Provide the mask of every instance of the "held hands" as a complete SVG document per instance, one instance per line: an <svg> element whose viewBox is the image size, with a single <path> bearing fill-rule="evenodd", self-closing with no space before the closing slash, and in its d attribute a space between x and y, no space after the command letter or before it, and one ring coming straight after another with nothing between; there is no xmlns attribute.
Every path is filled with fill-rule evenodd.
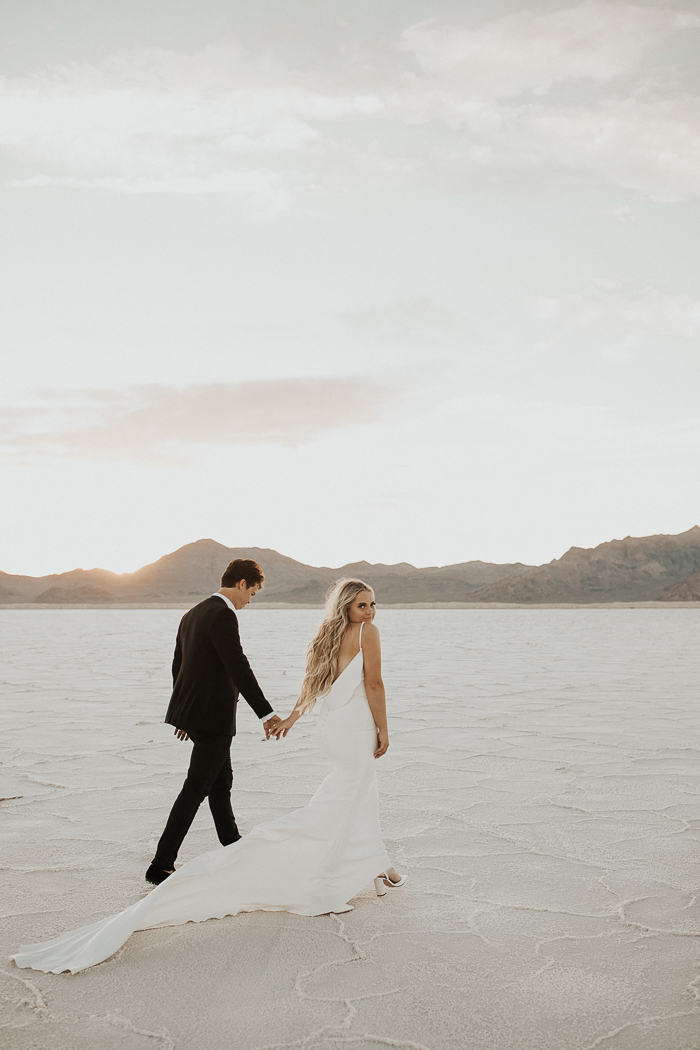
<svg viewBox="0 0 700 1050"><path fill-rule="evenodd" d="M277 726L282 722L278 715L274 715L262 723L265 730L266 740L269 740L270 736L274 734Z"/></svg>
<svg viewBox="0 0 700 1050"><path fill-rule="evenodd" d="M289 717L283 720L279 720L276 726L270 731L277 741L281 737L286 737L289 730L295 723L296 719Z"/></svg>
<svg viewBox="0 0 700 1050"><path fill-rule="evenodd" d="M266 739L269 739L276 729L281 723L281 719L275 715L263 723L263 728L265 729ZM176 728L174 734L179 740L184 741L189 739L188 733L184 730Z"/></svg>
<svg viewBox="0 0 700 1050"><path fill-rule="evenodd" d="M378 729L377 734L377 747L373 754L375 759L382 757L388 749L389 745L388 729Z"/></svg>

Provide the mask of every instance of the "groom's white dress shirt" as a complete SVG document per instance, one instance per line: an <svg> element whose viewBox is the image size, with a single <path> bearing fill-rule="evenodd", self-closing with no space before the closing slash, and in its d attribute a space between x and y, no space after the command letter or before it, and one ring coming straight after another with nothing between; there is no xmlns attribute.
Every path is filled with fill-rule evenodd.
<svg viewBox="0 0 700 1050"><path fill-rule="evenodd" d="M221 598L234 613L238 612L235 607L228 597L223 594L219 592L215 592L212 596ZM276 714L274 710L268 714L264 716L260 717L260 721L264 722L268 720Z"/></svg>

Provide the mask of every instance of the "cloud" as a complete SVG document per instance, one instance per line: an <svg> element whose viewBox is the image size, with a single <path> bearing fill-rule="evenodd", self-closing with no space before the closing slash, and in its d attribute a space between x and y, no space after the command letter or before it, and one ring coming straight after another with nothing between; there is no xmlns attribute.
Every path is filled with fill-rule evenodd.
<svg viewBox="0 0 700 1050"><path fill-rule="evenodd" d="M28 78L2 79L0 91L0 145L20 168L45 167L39 174L24 173L8 180L10 185L27 187L48 185L136 193L233 193L279 204L281 191L277 167L280 157L294 155L319 138L319 124L368 116L382 103L364 95L320 95L263 56L250 59L235 43L226 43L190 55L153 49L114 56L99 67L80 64L38 72ZM308 180L308 172L285 171L285 179L292 184Z"/></svg>
<svg viewBox="0 0 700 1050"><path fill-rule="evenodd" d="M559 172L566 181L623 187L655 201L665 203L680 202L700 195L700 106L697 99L650 103L625 98L601 100L595 107L558 107L543 105L523 107L504 116L501 125L490 136L492 147L491 166L518 167L518 158L529 154L531 170Z"/></svg>
<svg viewBox="0 0 700 1050"><path fill-rule="evenodd" d="M695 346L700 345L700 300L684 293L671 294L652 289L642 290L619 287L613 282L602 280L596 286L586 291L555 297L534 297L530 300L533 318L552 321L578 332L583 340L617 335L641 340L690 340Z"/></svg>
<svg viewBox="0 0 700 1050"><path fill-rule="evenodd" d="M374 381L352 377L348 378L297 378L239 383L217 383L178 388L157 385L137 386L124 391L106 390L78 391L42 390L33 406L0 408L0 445L8 459L27 461L39 457L62 457L111 461L130 460L186 466L196 446L271 444L293 447L313 441L336 429L368 425L380 420L382 409L396 398L389 389Z"/></svg>
<svg viewBox="0 0 700 1050"><path fill-rule="evenodd" d="M128 194L152 194L156 193L195 194L231 193L251 198L272 213L283 210L288 204L288 191L281 183L280 177L271 171L227 171L198 176L192 176L173 174L160 177L102 177L82 178L70 176L51 176L43 175L20 179L8 179L6 185L19 188L48 187L100 190Z"/></svg>
<svg viewBox="0 0 700 1050"><path fill-rule="evenodd" d="M521 301L511 319L510 330L504 326L494 336L503 347L512 332L511 350L505 352L499 387L490 387L523 399L545 397L554 403L577 403L613 408L619 417L641 426L643 420L669 424L698 418L695 394L700 344L700 302L696 296L599 281L597 285L578 292L554 296L528 296Z"/></svg>
<svg viewBox="0 0 700 1050"><path fill-rule="evenodd" d="M52 186L117 193L228 193L254 203L268 213L283 210L299 195L427 183L462 192L476 185L600 185L620 187L659 201L681 201L700 195L700 94L697 65L672 48L675 40L696 39L700 17L688 9L596 0L553 9L525 8L475 27L431 21L409 26L363 55L359 42L317 53L312 61L295 63L293 56L245 49L240 42L227 41L191 54L152 49L114 55L98 66L78 64L2 81L0 88L0 142L8 162L7 183L16 187Z"/></svg>
<svg viewBox="0 0 700 1050"><path fill-rule="evenodd" d="M549 13L525 10L494 20L476 29L421 23L403 32L400 46L415 57L424 76L416 77L413 96L414 119L426 123L434 120L462 133L462 150L452 158L452 168L474 179L518 180L529 184L555 182L620 186L660 202L678 202L700 194L700 100L696 67L689 70L689 83L681 87L658 74L654 53L665 40L700 28L700 16L687 11L594 0Z"/></svg>
<svg viewBox="0 0 700 1050"><path fill-rule="evenodd" d="M628 205L622 205L614 208L606 209L601 210L600 214L609 216L624 224L637 224L637 216L633 209Z"/></svg>
<svg viewBox="0 0 700 1050"><path fill-rule="evenodd" d="M409 27L401 36L401 49L414 55L422 69L442 83L460 84L462 99L470 97L482 102L531 91L542 94L559 83L580 79L605 80L627 73L659 45L664 38L681 30L700 27L700 18L690 13L646 6L587 0L575 6L548 12L522 10L487 23L476 29L436 25L434 20Z"/></svg>
<svg viewBox="0 0 700 1050"><path fill-rule="evenodd" d="M558 294L539 294L482 283L464 289L460 299L442 303L424 299L385 305L351 315L348 322L361 328L366 343L377 348L396 345L404 356L412 349L416 351L411 368L418 393L410 415L417 421L427 411L439 414L450 399L475 396L506 397L526 403L578 404L609 409L628 419L670 422L697 417L696 393L700 356L700 298L694 294L601 280L574 291Z"/></svg>

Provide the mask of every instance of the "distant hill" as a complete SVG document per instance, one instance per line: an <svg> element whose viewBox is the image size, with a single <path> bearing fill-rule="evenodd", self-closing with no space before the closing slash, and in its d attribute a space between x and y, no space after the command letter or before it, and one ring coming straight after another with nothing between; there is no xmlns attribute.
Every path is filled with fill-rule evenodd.
<svg viewBox="0 0 700 1050"><path fill-rule="evenodd" d="M692 601L696 602L700 601L700 572L697 572L682 581L667 588L657 596L657 600L664 601Z"/></svg>
<svg viewBox="0 0 700 1050"><path fill-rule="evenodd" d="M197 602L218 588L221 573L230 560L237 557L253 558L261 564L266 574L265 588L256 599L256 605L271 602L297 604L320 604L329 585L340 576L358 576L374 587L382 602L388 604L468 601L473 592L500 579L531 568L520 563L496 564L475 561L442 567L417 568L407 563L388 565L357 562L336 568L308 566L269 549L251 548L228 548L210 539L203 539L187 545L132 573L116 574L103 569L75 570L66 573L41 577L15 576L0 572L0 603L75 604Z"/></svg>
<svg viewBox="0 0 700 1050"><path fill-rule="evenodd" d="M700 527L695 526L686 532L675 536L663 535L609 541L591 549L573 547L560 558L539 567L531 568L486 586L471 595L470 601L509 603L588 603L655 600L661 592L687 579L691 574L700 572Z"/></svg>
<svg viewBox="0 0 700 1050"><path fill-rule="evenodd" d="M676 536L661 535L610 541L591 549L573 547L560 558L538 567L518 563L500 564L473 561L440 567L417 568L407 563L389 565L358 562L335 568L309 566L271 550L258 548L229 548L208 538L191 543L132 573L117 574L101 569L81 570L41 577L15 576L0 572L0 602L66 605L124 603L195 603L217 589L223 568L235 557L250 557L260 562L266 574L266 586L254 603L320 604L329 585L340 576L358 576L374 587L380 603L392 605L444 602L469 602L526 604L589 603L661 600L678 601L700 600L700 526Z"/></svg>

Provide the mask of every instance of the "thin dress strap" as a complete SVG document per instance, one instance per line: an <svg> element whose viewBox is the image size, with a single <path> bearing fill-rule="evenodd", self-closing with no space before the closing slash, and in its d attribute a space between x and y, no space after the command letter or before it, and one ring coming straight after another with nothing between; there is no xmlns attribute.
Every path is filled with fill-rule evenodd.
<svg viewBox="0 0 700 1050"><path fill-rule="evenodd" d="M364 625L364 621L362 621L360 626L359 641L360 650L362 650L361 640L362 636L362 630Z"/></svg>

